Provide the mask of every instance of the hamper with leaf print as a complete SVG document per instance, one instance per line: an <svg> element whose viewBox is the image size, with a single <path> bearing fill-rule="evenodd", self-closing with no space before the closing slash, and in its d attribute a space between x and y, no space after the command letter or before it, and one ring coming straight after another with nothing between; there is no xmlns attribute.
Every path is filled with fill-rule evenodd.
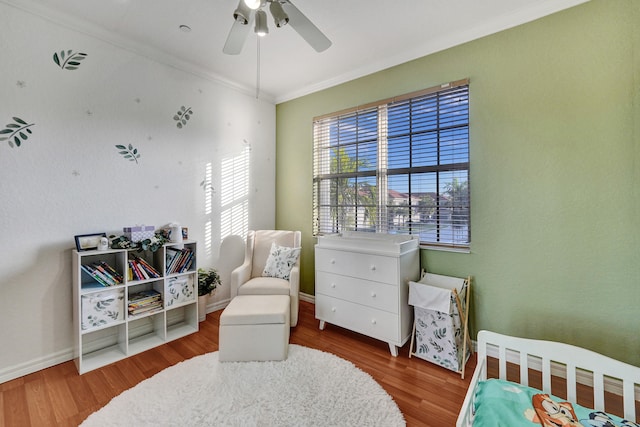
<svg viewBox="0 0 640 427"><path fill-rule="evenodd" d="M410 351L410 357L415 356L460 373L464 376L464 367L470 355L471 347L468 332L467 312L470 283L471 278L460 278L426 273L419 282L409 282L409 304L414 306L414 323Z"/></svg>

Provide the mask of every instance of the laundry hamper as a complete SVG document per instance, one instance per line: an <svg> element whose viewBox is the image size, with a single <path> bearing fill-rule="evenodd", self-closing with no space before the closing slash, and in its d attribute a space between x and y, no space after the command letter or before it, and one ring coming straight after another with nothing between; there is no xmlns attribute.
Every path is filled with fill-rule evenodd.
<svg viewBox="0 0 640 427"><path fill-rule="evenodd" d="M468 330L468 311L471 281L471 277L461 278L425 273L419 282L409 282L409 304L414 306L415 315L409 355L418 357L459 373L464 380L464 371L466 363L471 354L472 348Z"/></svg>

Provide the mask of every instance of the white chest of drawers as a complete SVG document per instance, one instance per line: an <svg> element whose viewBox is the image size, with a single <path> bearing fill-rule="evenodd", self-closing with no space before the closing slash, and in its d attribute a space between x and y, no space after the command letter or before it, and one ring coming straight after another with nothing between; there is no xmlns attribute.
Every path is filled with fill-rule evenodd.
<svg viewBox="0 0 640 427"><path fill-rule="evenodd" d="M393 356L397 356L399 346L405 345L411 334L413 315L408 302L408 281L418 280L420 272L419 247L417 237L353 232L318 237L318 243L315 247L315 302L316 318L320 320L320 329L324 329L326 322L387 342Z"/></svg>

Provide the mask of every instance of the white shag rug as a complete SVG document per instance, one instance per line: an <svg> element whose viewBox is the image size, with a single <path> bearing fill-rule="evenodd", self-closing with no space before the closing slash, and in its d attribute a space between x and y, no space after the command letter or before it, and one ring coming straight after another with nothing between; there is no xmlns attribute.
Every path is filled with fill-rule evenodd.
<svg viewBox="0 0 640 427"><path fill-rule="evenodd" d="M287 361L219 363L217 352L195 357L168 368L115 397L106 406L89 416L83 423L82 427L135 426L328 426L380 426L389 427L406 425L402 414L394 401L373 378L350 362L325 352L291 344Z"/></svg>

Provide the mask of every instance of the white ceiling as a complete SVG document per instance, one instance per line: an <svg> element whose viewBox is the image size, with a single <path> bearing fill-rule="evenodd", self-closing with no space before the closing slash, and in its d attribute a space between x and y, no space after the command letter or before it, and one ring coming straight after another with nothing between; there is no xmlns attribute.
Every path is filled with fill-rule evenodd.
<svg viewBox="0 0 640 427"><path fill-rule="evenodd" d="M334 43L328 50L317 54L290 26L276 28L269 14L269 34L260 40L260 98L277 103L291 99L365 75L572 7L589 0L291 0ZM239 0L0 0L6 3L159 61L235 87L252 94L257 93L257 37L251 32L240 55L224 55L222 50L233 21L232 15ZM192 30L187 33L180 31L179 25L188 25Z"/></svg>

